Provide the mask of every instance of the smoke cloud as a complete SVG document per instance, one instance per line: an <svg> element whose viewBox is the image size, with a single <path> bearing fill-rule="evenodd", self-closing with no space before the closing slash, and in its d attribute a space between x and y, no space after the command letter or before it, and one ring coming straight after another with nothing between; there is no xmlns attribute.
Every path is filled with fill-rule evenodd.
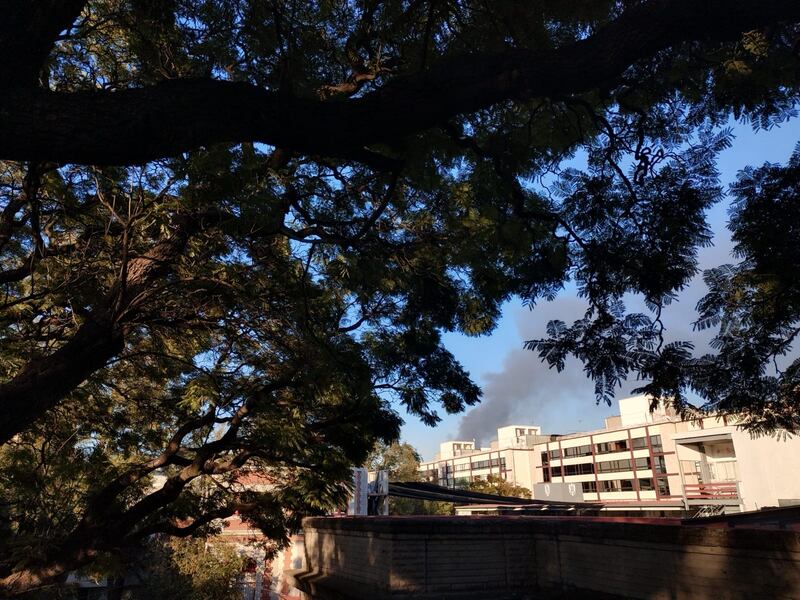
<svg viewBox="0 0 800 600"><path fill-rule="evenodd" d="M602 427L602 416L616 413L616 407L595 407L593 383L587 379L577 361L568 362L565 370L560 374L541 363L536 354L522 349L523 340L545 337L546 323L552 319L560 319L568 323L581 316L585 307L580 300L566 293L551 303L542 303L531 312L519 306L514 313L519 336L517 347L506 354L501 371L486 374L481 377L484 393L483 402L465 414L460 421L458 438L475 439L484 445L496 437L496 427L509 424L540 424L545 433L566 433L572 430L586 430ZM768 134L759 134L746 127L736 127L737 142L720 155L718 163L725 185L733 181L738 170L749 164L759 164L765 160L783 162L791 153L797 138L795 126L785 126L783 133L777 129ZM695 356L710 351L708 344L714 331L695 332L690 324L697 318L695 304L708 291L699 274L680 295L679 300L664 310L665 337L667 341L686 340L695 343ZM714 246L701 249L698 254L700 270L738 261L731 256L732 242L726 223L726 201L709 212L709 224L715 233ZM628 311L647 312L640 300L626 299ZM641 383L629 380L616 396L622 398ZM797 347L784 361L794 360L800 352Z"/></svg>
<svg viewBox="0 0 800 600"><path fill-rule="evenodd" d="M532 312L521 307L514 309L513 316L516 322L520 345L506 354L501 371L484 374L482 378L484 395L481 403L461 418L457 439L475 440L485 446L496 437L496 428L510 424L536 424L554 426L565 417L574 416L575 398L585 398L590 406L594 407L593 383L584 376L579 364L572 362L561 374L539 360L536 354L521 347L524 340L543 336L547 321L558 318L569 323L581 317L586 309L586 304L578 298L564 296L550 303L541 304Z"/></svg>
<svg viewBox="0 0 800 600"><path fill-rule="evenodd" d="M483 374L482 378L483 402L462 416L456 439L474 440L485 446L496 437L496 428L511 424L541 424L544 433L564 433L602 428L604 416L617 414L617 406L596 405L593 382L585 375L579 360L568 361L565 370L560 373L541 361L536 353L522 349L524 340L546 337L546 325L550 320L559 319L569 324L582 317L587 307L584 301L566 292L551 303L541 303L532 311L518 305L513 311L519 340L518 347L507 353L501 371ZM696 319L695 304L708 291L699 274L690 283L676 302L666 308L662 317L666 341L684 340L694 342L696 356L710 350L708 344L714 331L695 332L691 324ZM732 245L727 231L720 226L715 246L701 250L698 256L701 270L732 261L730 254ZM617 393L618 398L624 397L643 383L634 379L624 383ZM649 313L639 298L627 298L627 311Z"/></svg>

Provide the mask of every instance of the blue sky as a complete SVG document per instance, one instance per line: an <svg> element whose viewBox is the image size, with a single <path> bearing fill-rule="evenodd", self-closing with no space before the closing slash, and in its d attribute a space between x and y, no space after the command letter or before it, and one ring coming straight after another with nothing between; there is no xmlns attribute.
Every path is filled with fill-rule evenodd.
<svg viewBox="0 0 800 600"><path fill-rule="evenodd" d="M582 314L584 305L575 295L574 288L568 286L554 302L540 304L531 312L517 298L505 304L499 326L488 336L473 338L458 334L446 334L444 343L484 390L483 402L459 415L442 414L443 420L436 428L427 427L410 415L406 415L401 438L417 448L423 458L430 459L438 450L439 443L457 436L468 439L477 438L479 443L488 444L496 427L505 424L517 423L541 425L545 433L564 433L603 427L603 417L617 413L616 406L596 405L591 381L586 378L579 363L573 362L560 374L544 366L534 353L521 349L525 339L543 337L548 320L559 318L569 323ZM785 162L800 139L800 119L794 119L781 127L766 131L754 131L747 125L734 125L735 139L732 146L721 155L718 163L723 183L728 185L742 167L770 162ZM668 336L674 339L691 339L701 351L709 335L691 332L695 304L705 291L705 286L697 277L664 317ZM700 250L700 269L735 261L730 257L731 241L726 227L728 203L724 201L709 211L708 219L715 234L713 247ZM623 397L638 383L630 380L616 396Z"/></svg>

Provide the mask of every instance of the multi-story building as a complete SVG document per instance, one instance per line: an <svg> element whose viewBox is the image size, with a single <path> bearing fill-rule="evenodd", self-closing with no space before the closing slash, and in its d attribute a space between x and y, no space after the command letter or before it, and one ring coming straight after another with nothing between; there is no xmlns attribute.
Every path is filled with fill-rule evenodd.
<svg viewBox="0 0 800 600"><path fill-rule="evenodd" d="M655 504L662 508L683 508L680 472L672 438L682 424L673 412L662 407L653 412L649 412L649 401L643 396L619 400L620 414L606 419L606 426L601 430L562 436L537 447L535 482L573 483L582 487L584 501L614 502L622 508L628 508L632 503L643 507Z"/></svg>
<svg viewBox="0 0 800 600"><path fill-rule="evenodd" d="M491 473L533 490L535 496L556 486L581 486L583 501L603 503L605 510L677 510L707 507L711 510L729 512L800 503L800 438L783 436L753 438L724 416L682 422L671 409L660 407L651 412L649 399L643 395L619 400L620 415L607 418L604 429L567 435L543 436L537 426L511 426L498 429L498 440L489 448L477 450L472 442L445 442L439 459L420 465L428 480L454 487Z"/></svg>
<svg viewBox="0 0 800 600"><path fill-rule="evenodd" d="M489 475L498 476L514 484L532 489L534 482L532 478L535 474L535 444L550 438L541 435L541 428L533 425L511 425L497 429L498 439L491 443L490 447L476 448L475 441L454 440L440 444L440 452L433 461L423 462L419 467L426 481L449 487L462 487L470 482L480 479L486 479Z"/></svg>

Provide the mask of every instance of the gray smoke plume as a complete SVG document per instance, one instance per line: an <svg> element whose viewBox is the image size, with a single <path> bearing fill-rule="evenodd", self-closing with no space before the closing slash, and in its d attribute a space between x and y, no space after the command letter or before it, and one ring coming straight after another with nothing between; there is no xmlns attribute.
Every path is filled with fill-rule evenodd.
<svg viewBox="0 0 800 600"><path fill-rule="evenodd" d="M569 323L581 317L586 309L585 303L577 298L564 296L550 303L542 303L532 312L519 306L514 312L519 338L519 346L507 354L500 372L485 374L482 378L484 395L481 403L462 417L459 426L458 439L474 439L485 446L496 437L496 428L510 424L544 424L548 413L575 398L585 398L592 404L593 384L586 379L578 365L573 364L560 374L540 361L536 354L521 347L524 340L544 336L546 323L557 318Z"/></svg>
<svg viewBox="0 0 800 600"><path fill-rule="evenodd" d="M506 355L502 370L482 376L484 395L482 403L462 416L459 427L459 439L475 439L484 444L495 438L497 427L510 424L539 424L545 433L567 433L567 427L573 430L586 430L602 426L602 416L616 413L616 407L595 407L592 381L587 380L578 361L568 362L564 372L558 373L541 363L537 355L521 348L524 340L544 337L547 321L558 318L568 324L581 317L585 306L567 291L552 303L542 303L531 312L519 306L515 312L520 344ZM767 134L756 134L744 125L735 129L738 139L733 146L720 155L718 164L726 185L734 181L735 173L758 157L757 162L765 160L784 162L790 153L796 136L776 141ZM694 356L710 351L708 344L715 331L695 332L690 324L697 318L695 304L708 291L699 274L664 313L665 337L667 341L684 340L695 343ZM733 243L726 227L727 215L720 205L709 214L709 225L715 233L714 246L699 250L698 257L700 270L738 261L731 254ZM641 382L629 380L616 395L623 398L633 388L641 386ZM647 312L640 301L626 299L628 311ZM780 362L787 363L800 355L799 346Z"/></svg>
<svg viewBox="0 0 800 600"><path fill-rule="evenodd" d="M544 433L563 433L601 428L605 416L617 413L617 406L595 405L594 383L586 377L578 360L568 361L565 370L559 373L541 361L536 353L522 349L524 340L546 337L546 322L557 318L569 324L583 316L587 306L584 301L566 292L553 301L540 303L532 312L518 305L514 311L520 345L506 355L501 371L485 374L482 378L484 396L481 403L463 416L460 422L457 439L474 440L485 446L496 437L496 428L511 424L541 425ZM708 291L699 274L681 294L680 299L664 310L665 337L667 341L686 340L695 343L695 356L709 351L708 343L714 331L695 332L691 324L696 319L695 304ZM728 232L723 229L716 236L716 246L701 250L699 258L702 269L731 261L730 252L732 246ZM617 393L617 398L623 398L643 383L631 378ZM627 307L629 312L649 313L640 300L628 298Z"/></svg>

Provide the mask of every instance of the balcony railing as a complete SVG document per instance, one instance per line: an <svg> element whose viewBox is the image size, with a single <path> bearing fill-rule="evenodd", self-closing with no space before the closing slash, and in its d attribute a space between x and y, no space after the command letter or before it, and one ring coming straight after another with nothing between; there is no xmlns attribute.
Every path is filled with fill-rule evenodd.
<svg viewBox="0 0 800 600"><path fill-rule="evenodd" d="M721 482L719 483L711 483L689 484L684 484L684 492L687 499L737 499L739 495L737 482Z"/></svg>

